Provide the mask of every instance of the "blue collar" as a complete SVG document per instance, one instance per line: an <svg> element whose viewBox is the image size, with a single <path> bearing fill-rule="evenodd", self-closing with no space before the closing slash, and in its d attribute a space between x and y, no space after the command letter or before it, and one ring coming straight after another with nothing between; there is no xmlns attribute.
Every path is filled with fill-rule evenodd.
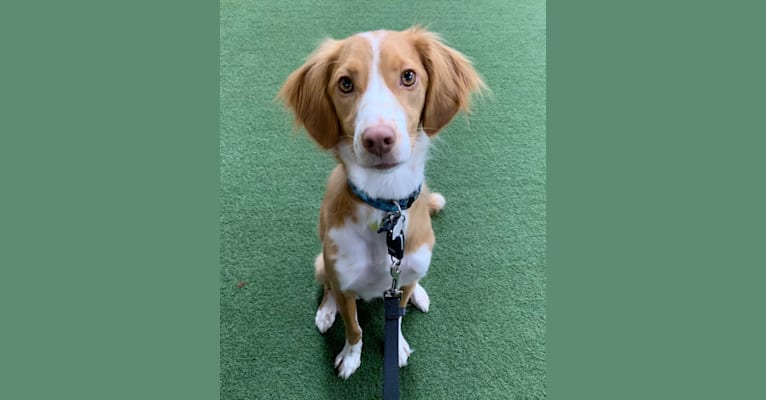
<svg viewBox="0 0 766 400"><path fill-rule="evenodd" d="M407 197L402 199L385 199L373 198L365 192L352 183L350 179L346 180L350 189L360 200L377 209L388 212L395 212L400 209L396 206L397 202L401 210L405 210L411 207L411 206L418 197L420 193L422 185L419 185L416 190Z"/></svg>

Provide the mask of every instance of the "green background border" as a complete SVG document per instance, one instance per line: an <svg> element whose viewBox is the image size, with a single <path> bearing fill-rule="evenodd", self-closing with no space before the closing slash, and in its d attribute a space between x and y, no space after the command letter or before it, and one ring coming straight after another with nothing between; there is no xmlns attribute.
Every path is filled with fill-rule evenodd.
<svg viewBox="0 0 766 400"><path fill-rule="evenodd" d="M218 396L218 142L218 2L147 2L103 5L79 2L0 6L0 41L3 54L0 101L0 174L2 186L0 225L0 398L163 398L210 399ZM548 314L549 396L554 399L707 398L762 398L764 317L764 147L763 123L764 63L762 10L732 2L712 8L699 2L550 2L548 10Z"/></svg>
<svg viewBox="0 0 766 400"><path fill-rule="evenodd" d="M763 6L743 8L742 2L719 3L690 1L622 2L553 1L548 3L548 123L547 127L548 161L548 393L551 399L735 399L764 398L764 277L764 159L764 95Z"/></svg>
<svg viewBox="0 0 766 400"><path fill-rule="evenodd" d="M0 399L213 399L218 397L218 277L218 1L64 2L4 2L0 8L1 73L0 166L2 193L0 256Z"/></svg>

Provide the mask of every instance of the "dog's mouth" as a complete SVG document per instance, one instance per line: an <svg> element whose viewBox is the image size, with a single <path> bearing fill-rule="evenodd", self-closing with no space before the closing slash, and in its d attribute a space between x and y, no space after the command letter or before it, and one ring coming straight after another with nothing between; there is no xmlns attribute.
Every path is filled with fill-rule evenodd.
<svg viewBox="0 0 766 400"><path fill-rule="evenodd" d="M402 164L403 163L397 162L383 162L385 163L381 163L375 164L372 167L372 168L383 171L390 170L395 168Z"/></svg>
<svg viewBox="0 0 766 400"><path fill-rule="evenodd" d="M384 173L393 171L407 163L409 159L394 151L391 152L380 156L373 155L368 152L354 153L356 164L366 169Z"/></svg>

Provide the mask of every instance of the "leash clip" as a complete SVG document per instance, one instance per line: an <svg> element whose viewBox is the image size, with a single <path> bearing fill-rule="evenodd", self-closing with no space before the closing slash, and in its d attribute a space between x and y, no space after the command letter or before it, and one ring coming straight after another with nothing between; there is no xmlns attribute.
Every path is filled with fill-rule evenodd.
<svg viewBox="0 0 766 400"><path fill-rule="evenodd" d="M392 264L390 269L390 273L392 278L392 284L391 288L384 293L384 297L388 298L393 297L400 298L402 293L399 287L398 283L401 270L400 271L401 260L397 260L392 257Z"/></svg>
<svg viewBox="0 0 766 400"><path fill-rule="evenodd" d="M389 255L392 262L390 269L390 273L392 278L392 285L390 289L384 292L384 297L389 298L393 297L397 298L401 298L402 292L399 288L399 282L401 261L404 255L405 242L404 225L406 219L398 202L394 201L394 205L397 207L397 211L389 213L385 216L377 233L386 232L386 243Z"/></svg>

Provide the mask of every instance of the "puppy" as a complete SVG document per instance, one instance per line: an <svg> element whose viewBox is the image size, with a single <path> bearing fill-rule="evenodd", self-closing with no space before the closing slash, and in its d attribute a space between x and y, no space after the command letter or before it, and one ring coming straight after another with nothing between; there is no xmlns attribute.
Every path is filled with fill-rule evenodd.
<svg viewBox="0 0 766 400"><path fill-rule="evenodd" d="M334 361L340 377L347 378L359 367L362 344L362 330L357 320L355 300L379 298L392 285L391 262L387 249L386 234L377 232L382 220L398 203L405 218L404 231L406 239L399 280L402 291L401 308L411 301L415 307L424 312L428 311L430 299L418 282L428 271L435 239L431 224L431 215L444 207L445 199L441 194L429 192L424 181L424 169L430 140L460 111L468 111L472 93L481 91L485 85L465 56L444 44L437 35L417 27L398 32L382 30L357 34L342 40L327 39L308 57L307 61L287 78L279 96L293 113L297 126L303 126L320 147L333 153L339 163L330 174L319 215L319 235L324 248L315 261L315 276L324 287L324 294L315 318L316 327L323 333L330 328L339 311L344 324L346 343ZM412 349L401 334L401 318L399 324L399 367L405 366Z"/></svg>

